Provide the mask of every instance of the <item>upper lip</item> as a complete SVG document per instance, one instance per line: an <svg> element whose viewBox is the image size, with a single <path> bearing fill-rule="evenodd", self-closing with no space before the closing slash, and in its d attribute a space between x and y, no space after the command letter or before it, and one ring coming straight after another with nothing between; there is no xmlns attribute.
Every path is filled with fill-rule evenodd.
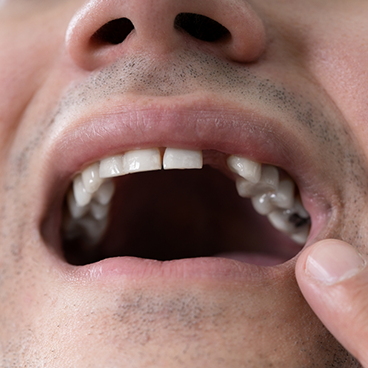
<svg viewBox="0 0 368 368"><path fill-rule="evenodd" d="M47 212L46 232L50 238L56 238L55 226L60 220L56 214L60 213L63 198L73 176L88 164L103 158L137 148L166 147L174 147L192 149L209 149L250 158L256 161L270 164L283 168L294 178L300 190L304 204L312 218L312 239L328 222L328 209L333 206L324 195L325 188L319 180L319 174L309 157L302 153L308 148L302 140L290 132L287 126L269 116L262 116L251 110L232 106L230 102L219 104L215 100L194 95L185 97L138 99L126 99L119 104L114 101L110 106L106 102L79 116L70 121L63 116L55 116L53 132L50 136L47 147L47 161L44 165L48 180L39 221L44 221Z"/></svg>

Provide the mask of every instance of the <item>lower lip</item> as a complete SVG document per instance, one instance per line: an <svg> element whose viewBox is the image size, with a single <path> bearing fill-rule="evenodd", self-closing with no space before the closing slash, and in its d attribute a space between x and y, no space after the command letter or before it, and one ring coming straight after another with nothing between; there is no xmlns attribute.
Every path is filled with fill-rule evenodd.
<svg viewBox="0 0 368 368"><path fill-rule="evenodd" d="M234 259L218 257L209 257L161 261L131 257L117 257L105 259L95 263L83 266L68 266L72 268L72 273L75 278L93 282L109 283L113 281L143 280L147 279L178 280L196 280L200 279L207 280L232 280L253 281L262 279L273 276L276 269L280 269L280 265L276 267L262 266L255 264L245 263L246 259L239 261ZM275 260L269 263L276 264ZM256 261L253 257L252 261Z"/></svg>

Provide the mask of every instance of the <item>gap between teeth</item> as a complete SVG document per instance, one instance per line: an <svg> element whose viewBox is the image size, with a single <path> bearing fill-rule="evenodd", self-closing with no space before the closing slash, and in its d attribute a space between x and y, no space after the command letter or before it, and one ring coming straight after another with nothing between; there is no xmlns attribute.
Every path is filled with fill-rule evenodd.
<svg viewBox="0 0 368 368"><path fill-rule="evenodd" d="M67 202L69 213L64 222L64 229L67 239L82 235L86 236L91 244L97 244L106 229L111 200L115 190L114 184L110 178L138 172L166 169L200 169L203 165L202 151L171 148L166 148L162 159L158 148L127 151L123 154L109 157L92 164L75 177L73 181L73 187L67 195ZM239 196L246 198L250 198L254 208L258 213L267 216L273 226L278 230L287 234L297 243L304 244L308 237L310 225L310 217L295 194L295 184L291 178L279 179L279 170L274 166L261 164L246 158L230 155L227 160L227 167L236 174L236 186Z"/></svg>

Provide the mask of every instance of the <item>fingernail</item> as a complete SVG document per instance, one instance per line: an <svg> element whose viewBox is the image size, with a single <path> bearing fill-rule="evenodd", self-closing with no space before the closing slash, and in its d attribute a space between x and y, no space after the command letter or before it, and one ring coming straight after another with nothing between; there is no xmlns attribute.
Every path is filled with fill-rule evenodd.
<svg viewBox="0 0 368 368"><path fill-rule="evenodd" d="M330 285L349 278L361 271L366 265L365 261L361 256L353 247L346 243L338 240L325 240L316 246L309 255L306 262L306 272L311 276L323 283Z"/></svg>

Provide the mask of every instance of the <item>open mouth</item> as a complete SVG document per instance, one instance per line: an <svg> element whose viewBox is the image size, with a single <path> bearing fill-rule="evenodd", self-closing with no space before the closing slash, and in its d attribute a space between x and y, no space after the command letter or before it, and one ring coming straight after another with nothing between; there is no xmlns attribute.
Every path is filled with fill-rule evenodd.
<svg viewBox="0 0 368 368"><path fill-rule="evenodd" d="M75 265L83 265L118 256L131 256L165 261L184 258L205 257L222 257L265 266L283 263L297 254L308 238L312 219L303 207L298 188L292 178L283 170L275 166L262 164L249 159L212 150L192 150L166 147L133 150L105 158L91 164L75 175L65 197L63 209L62 240L63 253L68 262Z"/></svg>

